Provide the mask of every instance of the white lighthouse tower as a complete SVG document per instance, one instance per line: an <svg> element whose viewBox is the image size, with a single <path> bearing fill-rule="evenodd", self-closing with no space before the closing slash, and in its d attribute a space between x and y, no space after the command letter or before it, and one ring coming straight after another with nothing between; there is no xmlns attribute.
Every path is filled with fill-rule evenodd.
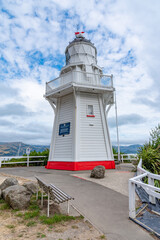
<svg viewBox="0 0 160 240"><path fill-rule="evenodd" d="M85 38L82 33L76 33L75 39L71 42L70 42L65 51L66 59L66 65L61 70L59 77L47 83L45 97L49 102L54 110L55 117L51 142L49 159L46 168L51 169L76 170L89 170L98 165L103 165L107 169L115 168L115 166L107 121L107 114L114 101L113 94L114 90L113 86L112 75L103 75L102 68L97 65L97 51L95 45Z"/></svg>

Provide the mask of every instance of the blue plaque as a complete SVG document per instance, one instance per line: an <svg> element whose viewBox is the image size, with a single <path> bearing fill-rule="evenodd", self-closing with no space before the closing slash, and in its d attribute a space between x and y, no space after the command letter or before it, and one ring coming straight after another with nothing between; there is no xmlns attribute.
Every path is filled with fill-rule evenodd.
<svg viewBox="0 0 160 240"><path fill-rule="evenodd" d="M59 125L59 135L65 135L70 134L70 122L66 123L64 123Z"/></svg>

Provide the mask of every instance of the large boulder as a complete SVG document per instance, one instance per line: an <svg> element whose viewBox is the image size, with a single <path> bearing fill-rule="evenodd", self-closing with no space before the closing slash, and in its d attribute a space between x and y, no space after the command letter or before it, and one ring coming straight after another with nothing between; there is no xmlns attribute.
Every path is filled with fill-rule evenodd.
<svg viewBox="0 0 160 240"><path fill-rule="evenodd" d="M16 178L8 177L10 178L6 178L2 183L0 186L1 191L2 191L7 188L14 185L18 185L19 184Z"/></svg>
<svg viewBox="0 0 160 240"><path fill-rule="evenodd" d="M35 183L31 182L27 182L22 185L23 186L29 191L33 194L37 193L38 187L39 186Z"/></svg>
<svg viewBox="0 0 160 240"><path fill-rule="evenodd" d="M91 172L91 173L90 177L93 178L98 178L96 179L104 178L105 174L105 167L101 165L99 165L95 167Z"/></svg>
<svg viewBox="0 0 160 240"><path fill-rule="evenodd" d="M3 196L3 197L5 200L13 209L17 209L22 210L28 208L28 206L29 206L32 193L29 191L24 187L20 185L15 185L7 188L2 192Z"/></svg>

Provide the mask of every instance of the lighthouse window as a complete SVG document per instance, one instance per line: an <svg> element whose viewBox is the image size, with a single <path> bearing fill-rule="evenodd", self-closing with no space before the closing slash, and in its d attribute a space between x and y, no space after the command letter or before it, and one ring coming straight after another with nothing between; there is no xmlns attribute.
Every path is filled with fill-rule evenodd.
<svg viewBox="0 0 160 240"><path fill-rule="evenodd" d="M66 53L66 65L70 64L69 63L70 57L68 50Z"/></svg>
<svg viewBox="0 0 160 240"><path fill-rule="evenodd" d="M93 105L88 105L88 110L87 114L89 115L93 115L94 114L93 109Z"/></svg>

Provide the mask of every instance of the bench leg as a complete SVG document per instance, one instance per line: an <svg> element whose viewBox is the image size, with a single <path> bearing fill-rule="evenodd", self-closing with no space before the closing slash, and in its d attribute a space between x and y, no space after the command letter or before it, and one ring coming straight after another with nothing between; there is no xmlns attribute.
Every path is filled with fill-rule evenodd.
<svg viewBox="0 0 160 240"><path fill-rule="evenodd" d="M47 217L49 217L49 210L50 202L49 204L50 199L50 195L48 191L48 204L47 213Z"/></svg>
<svg viewBox="0 0 160 240"><path fill-rule="evenodd" d="M69 216L69 201L67 201L67 213Z"/></svg>
<svg viewBox="0 0 160 240"><path fill-rule="evenodd" d="M43 189L41 192L41 207L43 207Z"/></svg>
<svg viewBox="0 0 160 240"><path fill-rule="evenodd" d="M37 190L36 197L36 202L38 199L38 188Z"/></svg>

